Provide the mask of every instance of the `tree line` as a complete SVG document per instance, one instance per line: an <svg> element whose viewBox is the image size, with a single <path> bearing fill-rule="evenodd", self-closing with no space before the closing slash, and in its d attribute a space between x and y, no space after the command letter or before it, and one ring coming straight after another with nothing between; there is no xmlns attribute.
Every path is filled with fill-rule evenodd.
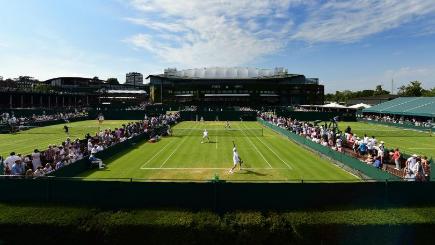
<svg viewBox="0 0 435 245"><path fill-rule="evenodd" d="M335 93L329 93L325 95L325 101L345 102L346 104L350 100L355 98L376 96L383 95L389 95L391 91L384 90L381 85L377 85L374 90L369 90L353 91L349 90L337 91ZM427 90L422 87L422 83L418 81L410 81L409 84L401 86L398 91L397 95L407 97L418 97L422 96L429 97L435 96L435 87Z"/></svg>

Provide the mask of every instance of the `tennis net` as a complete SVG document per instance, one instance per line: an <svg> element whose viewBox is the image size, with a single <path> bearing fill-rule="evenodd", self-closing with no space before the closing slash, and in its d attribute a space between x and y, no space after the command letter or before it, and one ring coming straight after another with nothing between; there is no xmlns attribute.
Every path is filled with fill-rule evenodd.
<svg viewBox="0 0 435 245"><path fill-rule="evenodd" d="M250 137L263 136L263 129L261 128L244 128L242 129L207 129L209 137L210 136L229 136L234 137L232 136ZM186 128L173 128L171 133L175 136L202 136L204 131L204 129Z"/></svg>

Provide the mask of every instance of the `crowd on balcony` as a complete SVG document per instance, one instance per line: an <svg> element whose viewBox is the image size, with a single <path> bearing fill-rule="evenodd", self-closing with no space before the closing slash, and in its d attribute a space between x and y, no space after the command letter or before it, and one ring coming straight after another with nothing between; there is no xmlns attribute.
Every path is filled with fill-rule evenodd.
<svg viewBox="0 0 435 245"><path fill-rule="evenodd" d="M83 117L87 117L88 113L84 111L74 111L76 112L71 112L59 113L47 115L44 112L42 115L38 115L34 114L33 115L29 117L21 116L16 116L13 114L9 114L8 112L2 113L0 115L0 124L7 124L11 126L24 126L29 124L41 122L45 122L61 120L68 121L71 119Z"/></svg>
<svg viewBox="0 0 435 245"><path fill-rule="evenodd" d="M374 167L382 169L384 164L389 164L394 165L395 169L399 171L403 171L405 179L411 181L427 181L430 177L430 163L427 157L414 154L402 162L403 156L398 148L388 150L383 141L379 141L373 136L370 137L366 135L359 137L357 134L353 133L351 128L347 127L344 132L338 131L334 124L334 120L328 124L319 125L309 122L299 121L294 119L282 117L278 117L271 114L260 113L260 117L264 120L269 122L277 126L288 130L307 139L336 151L349 154Z"/></svg>
<svg viewBox="0 0 435 245"><path fill-rule="evenodd" d="M415 126L420 127L425 127L429 128L433 126L434 126L430 119L422 119L413 117L409 117L390 115L369 114L365 114L362 118L362 119L370 121L374 121L390 123L399 124L406 124Z"/></svg>
<svg viewBox="0 0 435 245"><path fill-rule="evenodd" d="M69 138L57 145L49 145L47 149L43 151L35 149L33 153L24 155L16 152L11 152L9 156L3 160L3 171L5 175L36 177L49 174L56 170L73 163L84 158L89 158L91 162L100 160L95 155L99 152L119 143L143 133L147 133L150 137L154 137L159 134L166 134L166 128L176 123L179 119L179 114L172 114L170 115L162 115L155 117L146 117L143 121L124 124L120 128L102 130L92 135L89 132L82 140L78 139L72 140ZM104 167L101 161L99 165L100 168Z"/></svg>

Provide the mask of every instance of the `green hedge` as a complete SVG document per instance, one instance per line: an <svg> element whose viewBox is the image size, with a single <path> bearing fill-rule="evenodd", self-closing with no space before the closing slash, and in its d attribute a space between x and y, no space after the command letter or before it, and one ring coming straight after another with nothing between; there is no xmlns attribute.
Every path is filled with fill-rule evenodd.
<svg viewBox="0 0 435 245"><path fill-rule="evenodd" d="M15 206L2 204L0 208L0 240L6 243L42 243L55 241L62 244L101 242L120 244L134 244L138 242L149 244L270 244L295 243L299 244L314 243L342 243L365 244L375 243L392 244L398 243L407 244L428 243L432 242L432 231L435 227L435 207L423 207L379 209L314 210L308 211L274 212L238 211L218 214L207 211L161 210L113 210L91 209L84 207L40 206Z"/></svg>

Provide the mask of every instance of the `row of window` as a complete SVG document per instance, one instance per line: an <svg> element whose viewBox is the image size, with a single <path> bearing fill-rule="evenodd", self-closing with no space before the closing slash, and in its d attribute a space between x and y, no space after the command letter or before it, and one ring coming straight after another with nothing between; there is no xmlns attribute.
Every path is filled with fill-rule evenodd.
<svg viewBox="0 0 435 245"><path fill-rule="evenodd" d="M260 94L280 94L279 92L275 91L263 91L243 90L203 90L199 92L202 94L252 94L256 93ZM196 91L190 90L182 90L178 91L168 90L168 94L182 95L185 94L192 94L196 93ZM309 94L321 94L321 91L307 90L303 91L299 90L290 90L289 93L292 94L302 93Z"/></svg>

